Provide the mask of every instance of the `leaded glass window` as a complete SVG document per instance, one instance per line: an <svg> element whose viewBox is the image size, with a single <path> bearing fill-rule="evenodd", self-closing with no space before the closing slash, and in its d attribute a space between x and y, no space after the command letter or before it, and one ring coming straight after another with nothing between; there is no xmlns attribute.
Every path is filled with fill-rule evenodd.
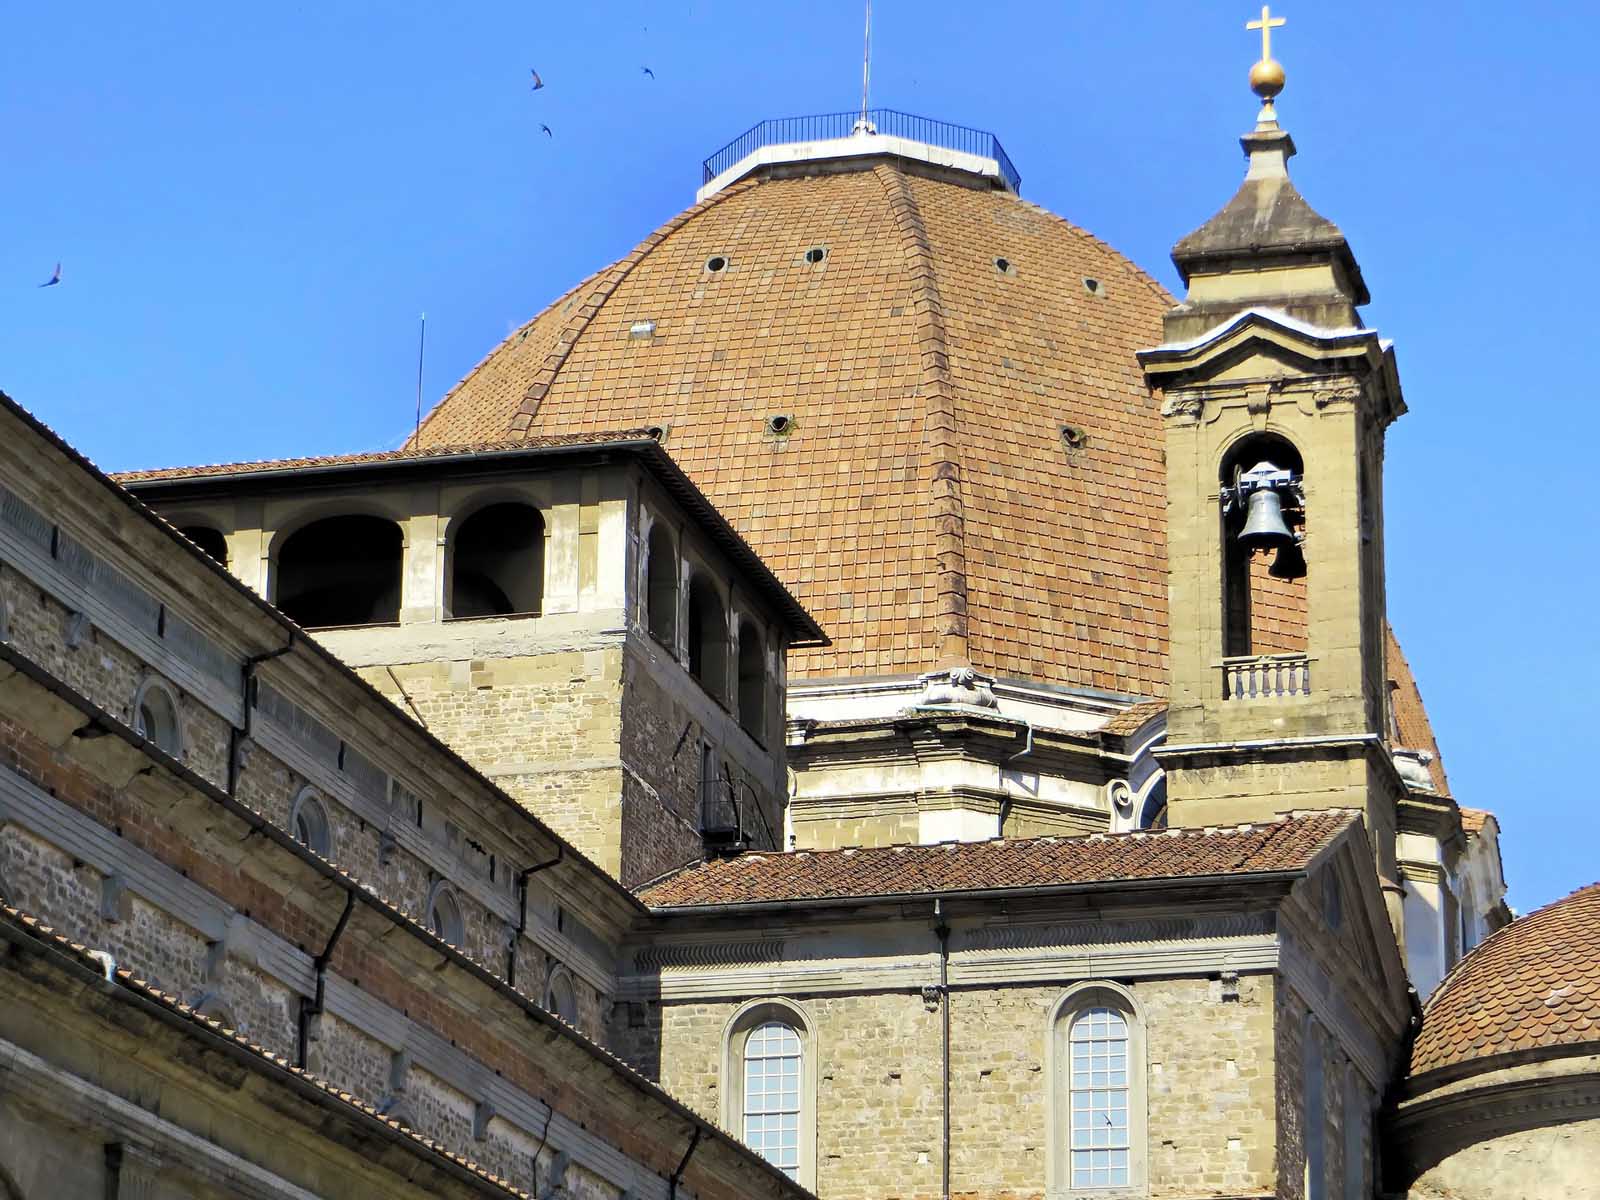
<svg viewBox="0 0 1600 1200"><path fill-rule="evenodd" d="M751 1030L745 1042L743 1062L744 1082L743 1122L745 1143L790 1177L797 1178L799 1165L800 1088L802 1047L796 1028L778 1021L766 1021Z"/></svg>
<svg viewBox="0 0 1600 1200"><path fill-rule="evenodd" d="M1130 1095L1129 1078L1129 1031L1124 1015L1112 1008L1096 1007L1083 1010L1072 1019L1069 1036L1070 1106L1071 1122L1070 1168L1072 1188L1125 1187L1131 1183Z"/></svg>

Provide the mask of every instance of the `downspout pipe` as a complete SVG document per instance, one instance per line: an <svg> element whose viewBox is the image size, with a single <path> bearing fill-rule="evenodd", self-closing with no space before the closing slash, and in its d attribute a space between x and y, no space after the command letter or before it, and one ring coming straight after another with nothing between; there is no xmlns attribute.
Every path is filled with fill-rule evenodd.
<svg viewBox="0 0 1600 1200"><path fill-rule="evenodd" d="M352 913L355 900L354 890L346 890L344 907L324 949L314 960L315 982L314 998L309 1002L302 998L297 1034L297 1064L303 1071L308 1065L308 1049L310 1020L323 1014L325 1006L326 973L336 947L346 928Z"/></svg>
<svg viewBox="0 0 1600 1200"><path fill-rule="evenodd" d="M668 1200L676 1200L679 1184L684 1174L690 1159L695 1151L702 1137L703 1128L696 1124L689 1145L677 1168L671 1177L669 1183Z"/></svg>
<svg viewBox="0 0 1600 1200"><path fill-rule="evenodd" d="M535 874L558 865L564 860L565 844L558 843L555 857L546 861L534 864L520 871L516 878L518 913L518 923L515 934L508 949L506 979L508 984L515 988L518 951L519 945L527 929L527 902L528 880Z"/></svg>
<svg viewBox="0 0 1600 1200"><path fill-rule="evenodd" d="M951 1200L951 1024L948 974L950 929L942 907L942 899L935 898L933 911L934 931L939 940L940 969L939 976L939 992L942 1022L941 1045L942 1117L942 1153L941 1157L942 1179L942 1200Z"/></svg>
<svg viewBox="0 0 1600 1200"><path fill-rule="evenodd" d="M239 777L242 771L242 758L244 745L253 731L253 710L252 695L257 669L264 663L289 653L296 645L296 631L290 628L287 642L281 647L246 658L242 670L241 694L243 709L242 727L231 727L226 792L230 797L236 795Z"/></svg>

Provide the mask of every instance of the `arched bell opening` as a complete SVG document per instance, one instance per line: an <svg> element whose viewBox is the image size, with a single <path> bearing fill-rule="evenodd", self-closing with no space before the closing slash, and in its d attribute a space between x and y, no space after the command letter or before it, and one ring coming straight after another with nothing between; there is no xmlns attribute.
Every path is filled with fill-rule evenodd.
<svg viewBox="0 0 1600 1200"><path fill-rule="evenodd" d="M1221 534L1225 657L1304 654L1307 650L1308 608L1307 569L1303 548L1306 526L1303 458L1291 442L1277 434L1261 433L1247 437L1231 449L1221 466L1222 525Z"/></svg>
<svg viewBox="0 0 1600 1200"><path fill-rule="evenodd" d="M307 628L393 623L399 620L403 547L401 531L392 520L368 515L339 515L314 521L287 537L277 555L275 603L287 616Z"/></svg>
<svg viewBox="0 0 1600 1200"><path fill-rule="evenodd" d="M450 615L455 618L520 615L536 615L541 611L544 576L544 522L537 508L513 501L487 505L464 520L451 540Z"/></svg>

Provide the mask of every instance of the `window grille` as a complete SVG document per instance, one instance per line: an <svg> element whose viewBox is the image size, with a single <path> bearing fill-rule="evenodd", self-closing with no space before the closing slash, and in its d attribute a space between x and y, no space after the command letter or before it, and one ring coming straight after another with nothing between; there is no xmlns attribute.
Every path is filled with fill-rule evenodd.
<svg viewBox="0 0 1600 1200"><path fill-rule="evenodd" d="M1073 1019L1069 1035L1071 1139L1070 1158L1072 1188L1127 1187L1131 1179L1131 1151L1129 1105L1129 1034L1125 1018L1113 1008L1097 1007L1084 1010Z"/></svg>
<svg viewBox="0 0 1600 1200"><path fill-rule="evenodd" d="M743 1136L747 1145L793 1179L799 1176L800 1089L802 1048L799 1035L791 1025L770 1020L752 1029L745 1043L743 1061L744 1073Z"/></svg>

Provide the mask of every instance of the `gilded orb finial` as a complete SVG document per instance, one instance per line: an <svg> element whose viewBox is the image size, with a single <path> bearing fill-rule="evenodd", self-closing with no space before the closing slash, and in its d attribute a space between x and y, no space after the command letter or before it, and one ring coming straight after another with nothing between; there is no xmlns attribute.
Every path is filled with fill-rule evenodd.
<svg viewBox="0 0 1600 1200"><path fill-rule="evenodd" d="M1286 18L1272 18L1269 6L1263 4L1260 20L1247 22L1246 30L1260 30L1262 41L1261 58L1251 68L1249 77L1251 89L1261 98L1264 105L1270 107L1273 99L1283 90L1286 76L1282 64L1273 58L1271 52L1271 30L1286 25Z"/></svg>

